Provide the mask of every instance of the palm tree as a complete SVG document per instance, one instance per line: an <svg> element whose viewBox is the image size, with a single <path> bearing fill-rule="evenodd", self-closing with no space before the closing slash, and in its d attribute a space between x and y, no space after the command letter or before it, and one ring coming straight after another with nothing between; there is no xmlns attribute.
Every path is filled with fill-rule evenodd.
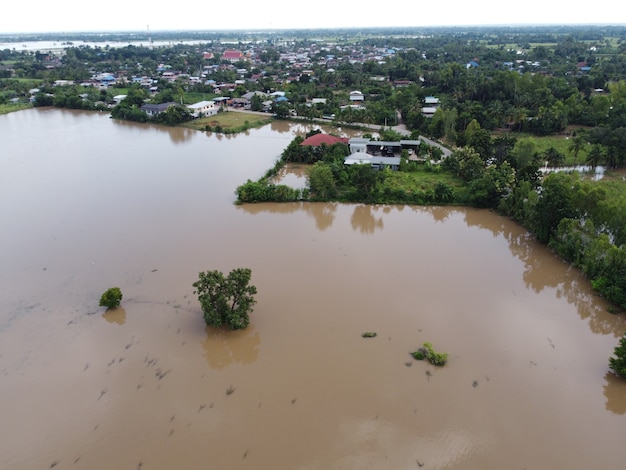
<svg viewBox="0 0 626 470"><path fill-rule="evenodd" d="M568 151L570 154L574 153L574 158L576 165L578 162L578 156L580 152L586 143L586 140L583 134L579 132L572 138L570 142L568 147Z"/></svg>
<svg viewBox="0 0 626 470"><path fill-rule="evenodd" d="M606 149L605 160L607 167L611 168L613 169L617 167L619 163L619 154L618 149L614 146L610 146Z"/></svg>
<svg viewBox="0 0 626 470"><path fill-rule="evenodd" d="M594 144L590 149L587 155L586 159L586 163L595 169L595 167L601 164L604 160L605 156L603 147L599 144Z"/></svg>
<svg viewBox="0 0 626 470"><path fill-rule="evenodd" d="M514 111L514 122L519 125L518 130L521 131L523 125L526 121L528 116L527 115L526 110L523 108L516 108Z"/></svg>

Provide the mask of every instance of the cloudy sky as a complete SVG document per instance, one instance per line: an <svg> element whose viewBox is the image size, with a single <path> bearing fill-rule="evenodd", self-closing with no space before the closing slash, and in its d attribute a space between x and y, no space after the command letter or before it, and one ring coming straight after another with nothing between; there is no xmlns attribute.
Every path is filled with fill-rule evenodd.
<svg viewBox="0 0 626 470"><path fill-rule="evenodd" d="M86 2L82 0L65 0L61 2L32 0L26 3L10 1L3 5L0 17L0 33L31 32L131 31L153 30L277 29L393 26L485 25L502 24L615 24L617 19L624 25L626 17L619 18L612 7L593 8L589 2L571 0L565 4L543 0L526 0L517 2L489 0L448 0L444 2L425 2L398 0L394 3L378 2L349 2L337 0L294 1L278 0L269 1L243 0L236 2L212 2L204 0L188 0L164 2L144 2L124 0L108 0L100 2Z"/></svg>

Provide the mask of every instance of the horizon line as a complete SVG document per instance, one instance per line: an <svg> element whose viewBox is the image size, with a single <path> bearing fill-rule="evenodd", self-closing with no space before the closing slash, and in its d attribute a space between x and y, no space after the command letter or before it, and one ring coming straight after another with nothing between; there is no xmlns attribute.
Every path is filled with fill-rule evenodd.
<svg viewBox="0 0 626 470"><path fill-rule="evenodd" d="M187 28L150 29L150 33L189 33L193 32L200 33L223 33L227 32L238 33L246 32L251 33L266 32L313 31L358 30L365 31L369 30L400 29L410 30L423 29L466 28L517 28L542 27L626 27L626 23L582 22L578 23L506 23L464 24L418 25L409 26L405 25L391 26L346 26L324 27L295 27L283 28L273 27L251 28L213 28L209 29ZM139 33L146 34L146 29L92 29L90 30L49 30L0 32L0 37L40 34L44 35L63 34L118 34Z"/></svg>

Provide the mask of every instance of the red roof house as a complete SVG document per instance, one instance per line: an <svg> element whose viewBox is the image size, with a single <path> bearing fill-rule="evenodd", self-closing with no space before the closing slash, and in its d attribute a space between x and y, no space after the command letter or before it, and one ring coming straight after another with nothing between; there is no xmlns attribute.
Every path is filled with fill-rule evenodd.
<svg viewBox="0 0 626 470"><path fill-rule="evenodd" d="M343 138L337 137L327 134L322 133L318 133L304 140L300 145L305 146L312 146L316 147L325 144L329 146L338 143L348 143L348 138Z"/></svg>
<svg viewBox="0 0 626 470"><path fill-rule="evenodd" d="M223 59L228 60L232 62L235 62L243 59L244 55L241 51L233 50L228 50L228 49L224 51L223 55Z"/></svg>

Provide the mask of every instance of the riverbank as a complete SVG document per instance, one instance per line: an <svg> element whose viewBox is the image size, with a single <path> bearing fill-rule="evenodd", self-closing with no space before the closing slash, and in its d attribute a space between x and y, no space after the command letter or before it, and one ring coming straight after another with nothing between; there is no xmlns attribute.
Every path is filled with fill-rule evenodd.
<svg viewBox="0 0 626 470"><path fill-rule="evenodd" d="M0 104L0 115L18 111L31 108L34 106L30 103L16 103L14 104L10 103L6 103L4 104Z"/></svg>

